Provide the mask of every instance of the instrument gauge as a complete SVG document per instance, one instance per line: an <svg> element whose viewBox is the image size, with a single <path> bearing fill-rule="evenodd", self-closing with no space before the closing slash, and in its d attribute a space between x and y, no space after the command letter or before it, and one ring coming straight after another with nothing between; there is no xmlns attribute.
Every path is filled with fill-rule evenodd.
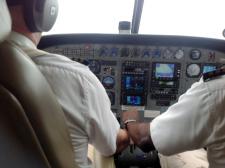
<svg viewBox="0 0 225 168"><path fill-rule="evenodd" d="M95 74L98 74L100 72L101 66L99 61L95 60L89 60L89 65L88 66L91 71Z"/></svg>
<svg viewBox="0 0 225 168"><path fill-rule="evenodd" d="M199 64L189 64L187 67L186 72L188 77L199 77L200 73L201 73L201 69Z"/></svg>
<svg viewBox="0 0 225 168"><path fill-rule="evenodd" d="M151 53L150 49L144 49L142 52L142 57L148 58L149 56L150 58Z"/></svg>
<svg viewBox="0 0 225 168"><path fill-rule="evenodd" d="M177 59L182 59L184 56L184 51L182 49L178 49L175 53L174 57Z"/></svg>
<svg viewBox="0 0 225 168"><path fill-rule="evenodd" d="M122 53L120 53L121 57L128 57L130 54L130 49L128 48L122 48L120 52Z"/></svg>
<svg viewBox="0 0 225 168"><path fill-rule="evenodd" d="M101 49L100 47L99 54L100 57L104 57L108 56L109 52L109 49L106 47L102 47Z"/></svg>
<svg viewBox="0 0 225 168"><path fill-rule="evenodd" d="M153 59L154 58L160 58L161 56L161 50L159 49L154 49L152 52Z"/></svg>
<svg viewBox="0 0 225 168"><path fill-rule="evenodd" d="M133 48L131 56L133 57L137 57L140 56L141 52L142 51L138 48Z"/></svg>
<svg viewBox="0 0 225 168"><path fill-rule="evenodd" d="M201 56L201 54L200 50L196 49L193 49L190 54L190 58L193 60L199 60Z"/></svg>
<svg viewBox="0 0 225 168"><path fill-rule="evenodd" d="M102 81L103 86L107 89L112 89L114 87L115 83L115 79L114 78L110 76L107 76L103 78Z"/></svg>
<svg viewBox="0 0 225 168"><path fill-rule="evenodd" d="M115 47L114 46L111 50L110 56L114 57L118 56L119 52L119 48Z"/></svg>
<svg viewBox="0 0 225 168"><path fill-rule="evenodd" d="M173 57L173 53L172 50L171 50L167 48L168 49L165 49L163 53L163 57L167 59L171 59Z"/></svg>

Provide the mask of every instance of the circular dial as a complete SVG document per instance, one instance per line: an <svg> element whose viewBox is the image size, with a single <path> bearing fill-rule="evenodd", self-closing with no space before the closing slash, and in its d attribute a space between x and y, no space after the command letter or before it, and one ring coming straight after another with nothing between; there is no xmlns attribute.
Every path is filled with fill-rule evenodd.
<svg viewBox="0 0 225 168"><path fill-rule="evenodd" d="M184 57L184 51L182 49L178 49L175 53L174 57L177 59L180 59Z"/></svg>
<svg viewBox="0 0 225 168"><path fill-rule="evenodd" d="M186 70L188 78L189 77L198 77L200 75L201 69L199 65L197 64L190 64L187 66L187 70Z"/></svg>
<svg viewBox="0 0 225 168"><path fill-rule="evenodd" d="M173 53L172 50L171 50L167 48L168 49L165 49L163 53L163 57L167 59L171 59L173 57Z"/></svg>
<svg viewBox="0 0 225 168"><path fill-rule="evenodd" d="M201 55L201 52L199 50L195 49L193 49L190 54L190 58L194 60L196 60L200 59Z"/></svg>
<svg viewBox="0 0 225 168"><path fill-rule="evenodd" d="M118 56L119 50L119 48L115 47L114 46L111 50L110 56L114 57Z"/></svg>
<svg viewBox="0 0 225 168"><path fill-rule="evenodd" d="M128 57L130 54L130 49L128 48L122 48L120 52L121 52L120 55L121 53L121 57Z"/></svg>
<svg viewBox="0 0 225 168"><path fill-rule="evenodd" d="M103 86L107 89L112 89L114 87L115 83L115 79L114 78L110 76L107 76L103 78L102 81Z"/></svg>
<svg viewBox="0 0 225 168"><path fill-rule="evenodd" d="M142 51L138 48L133 48L131 56L133 57L137 57L140 56L141 52Z"/></svg>
<svg viewBox="0 0 225 168"><path fill-rule="evenodd" d="M150 49L144 49L142 52L142 57L150 57L150 51L151 53Z"/></svg>
<svg viewBox="0 0 225 168"><path fill-rule="evenodd" d="M104 47L100 48L99 52L99 56L102 57L108 56L109 50L107 47Z"/></svg>
<svg viewBox="0 0 225 168"><path fill-rule="evenodd" d="M100 61L93 60L89 60L89 65L88 66L91 71L95 74L98 74L100 71L101 66L99 62Z"/></svg>
<svg viewBox="0 0 225 168"><path fill-rule="evenodd" d="M152 52L152 56L155 58L160 58L161 54L161 50L159 49L154 49Z"/></svg>

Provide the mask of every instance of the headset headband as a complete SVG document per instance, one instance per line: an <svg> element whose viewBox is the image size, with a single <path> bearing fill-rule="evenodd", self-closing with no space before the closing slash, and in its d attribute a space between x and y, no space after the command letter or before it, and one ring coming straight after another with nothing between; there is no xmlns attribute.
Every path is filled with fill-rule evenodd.
<svg viewBox="0 0 225 168"><path fill-rule="evenodd" d="M7 0L7 5L9 6L13 6L22 5L23 4L23 0Z"/></svg>

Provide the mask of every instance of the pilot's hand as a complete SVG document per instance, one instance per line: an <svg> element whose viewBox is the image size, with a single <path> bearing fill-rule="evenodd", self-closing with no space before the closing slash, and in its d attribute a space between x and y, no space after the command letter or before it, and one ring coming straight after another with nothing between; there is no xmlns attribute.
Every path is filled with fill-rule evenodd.
<svg viewBox="0 0 225 168"><path fill-rule="evenodd" d="M122 112L122 120L124 124L126 121L131 121L131 122L135 120L137 123L139 120L139 113L137 109L135 108L130 108L128 111Z"/></svg>
<svg viewBox="0 0 225 168"><path fill-rule="evenodd" d="M150 123L145 123L131 122L127 124L127 129L130 136L135 145L137 145L142 151L147 152L148 152L155 149L155 148L152 141L150 134Z"/></svg>
<svg viewBox="0 0 225 168"><path fill-rule="evenodd" d="M147 152L148 152L155 149L154 144L153 146L152 140L150 134L150 123L143 123L139 122L139 113L137 109L133 108L127 111L122 113L122 120L125 126L125 127L128 131L130 137L135 145L137 145L142 151Z"/></svg>

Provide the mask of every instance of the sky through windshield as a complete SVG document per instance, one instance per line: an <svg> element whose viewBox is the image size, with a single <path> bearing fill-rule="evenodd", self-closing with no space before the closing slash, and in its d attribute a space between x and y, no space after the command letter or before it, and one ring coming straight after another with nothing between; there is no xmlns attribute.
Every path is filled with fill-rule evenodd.
<svg viewBox="0 0 225 168"><path fill-rule="evenodd" d="M139 32L139 34L154 34L177 35L194 36L215 38L224 39L222 32L225 27L225 19L224 0L145 0ZM59 0L59 7L60 7L58 19L55 25L51 31L46 34L76 33L118 33L118 25L119 21L131 21L133 13L134 0Z"/></svg>

